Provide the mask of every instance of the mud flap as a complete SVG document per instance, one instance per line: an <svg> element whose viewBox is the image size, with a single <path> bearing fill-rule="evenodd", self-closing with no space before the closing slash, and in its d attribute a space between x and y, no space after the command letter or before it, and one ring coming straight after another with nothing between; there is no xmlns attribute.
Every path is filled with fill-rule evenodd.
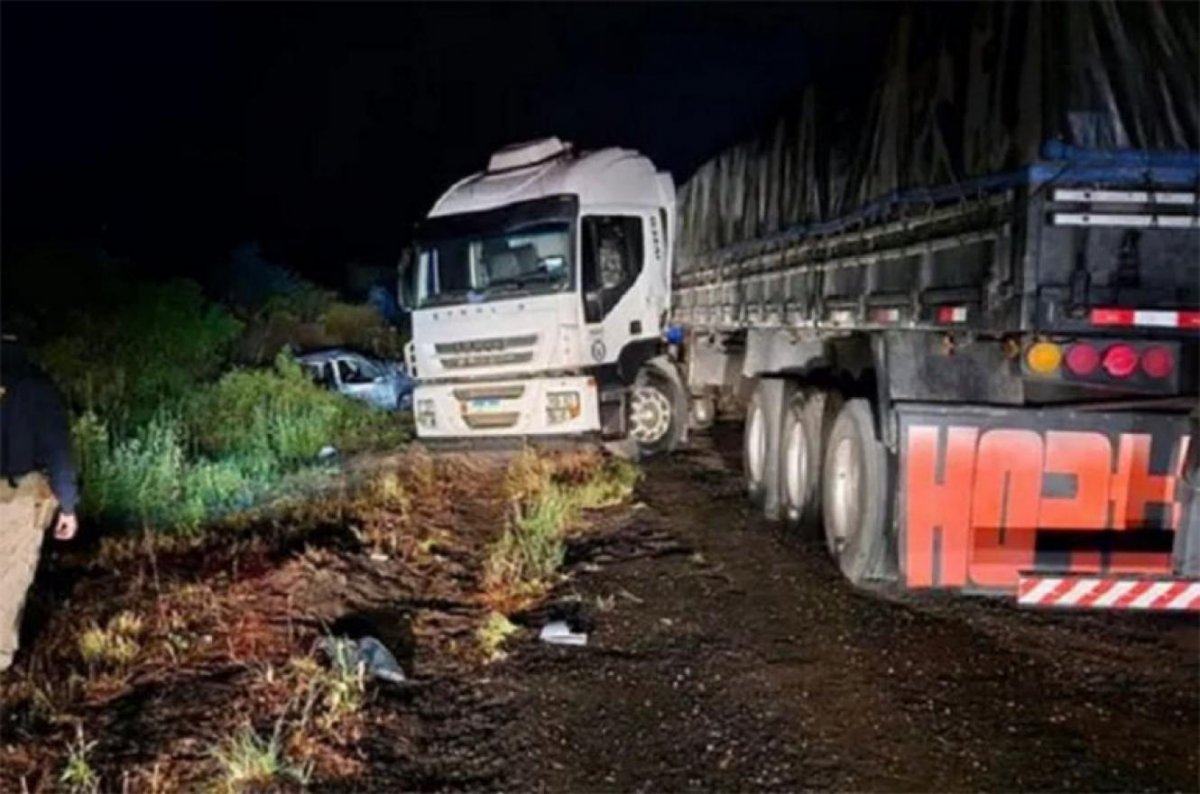
<svg viewBox="0 0 1200 794"><path fill-rule="evenodd" d="M1052 571L1076 574L1171 576L1178 531L1183 525L1182 466L1191 442L1186 416L1143 412L1110 412L1067 409L1019 409L903 404L896 406L900 432L896 519L902 583L911 588L950 588L976 592L1015 593L1022 572Z"/></svg>
<svg viewBox="0 0 1200 794"><path fill-rule="evenodd" d="M1190 418L1191 432L1191 440L1179 490L1179 494L1182 504L1181 515L1181 525L1176 532L1173 554L1174 567L1176 576L1200 579L1200 418L1194 416Z"/></svg>

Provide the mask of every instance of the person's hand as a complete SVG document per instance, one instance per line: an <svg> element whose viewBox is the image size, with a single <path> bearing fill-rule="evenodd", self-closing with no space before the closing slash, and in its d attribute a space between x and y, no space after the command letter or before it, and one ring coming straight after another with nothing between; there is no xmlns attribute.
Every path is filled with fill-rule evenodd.
<svg viewBox="0 0 1200 794"><path fill-rule="evenodd" d="M54 530L54 536L57 540L64 541L70 540L76 535L78 527L78 520L75 514L60 513L56 522Z"/></svg>

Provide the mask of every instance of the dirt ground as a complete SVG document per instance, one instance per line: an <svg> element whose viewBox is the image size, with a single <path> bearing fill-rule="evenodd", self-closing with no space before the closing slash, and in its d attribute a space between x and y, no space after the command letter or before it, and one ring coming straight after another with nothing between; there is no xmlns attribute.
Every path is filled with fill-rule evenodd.
<svg viewBox="0 0 1200 794"><path fill-rule="evenodd" d="M708 447L650 466L642 496L647 505L611 537L578 554L574 587L586 604L611 596L612 611L589 610L592 643L585 649L526 645L505 671L505 681L518 691L520 722L500 730L522 736L531 754L510 768L504 784L555 791L610 790L620 791L798 789L949 791L980 790L1198 790L1200 745L1200 627L1195 619L1139 615L1034 614L994 600L926 596L887 599L856 591L840 580L818 544L794 541L754 516L741 494L736 464ZM599 571L584 573L585 560L600 564Z"/></svg>
<svg viewBox="0 0 1200 794"><path fill-rule="evenodd" d="M239 719L261 723L270 688L260 684L263 663L281 663L334 623L365 625L396 650L414 682L404 688L374 686L362 718L313 751L320 762L311 789L330 791L532 790L545 791L809 790L902 791L1027 790L1200 790L1200 625L1193 617L1029 613L999 601L957 597L881 596L853 590L839 578L817 543L788 537L755 516L741 495L735 438L726 432L686 453L648 465L634 504L600 513L568 547L564 581L542 602L512 618L523 628L506 642L507 658L487 665L467 650L486 609L478 600L479 555L504 513L490 489L460 490L465 470L439 469L441 512L430 510L413 544L384 561L372 560L341 521L331 521L299 542L253 545L235 555L210 553L207 566L162 560L133 588L129 569L58 576L39 597L55 614L35 626L34 655L17 673L31 679L68 664L71 615L62 615L62 604L87 605L105 595L136 605L154 585L156 604L202 584L214 590L213 649L190 655L169 670L151 666L118 682L85 684L56 718L9 683L0 724L0 790L51 790L74 724L86 723L105 789L154 790L156 762L181 789L203 787L210 771L204 750ZM550 646L537 641L537 628L560 616L590 634L587 647Z"/></svg>

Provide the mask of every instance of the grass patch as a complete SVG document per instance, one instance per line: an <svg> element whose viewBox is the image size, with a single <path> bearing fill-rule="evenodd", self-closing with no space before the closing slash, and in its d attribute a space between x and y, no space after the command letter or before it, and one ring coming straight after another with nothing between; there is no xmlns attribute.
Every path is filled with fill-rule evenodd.
<svg viewBox="0 0 1200 794"><path fill-rule="evenodd" d="M565 548L563 533L567 524L576 514L575 506L565 491L557 487L552 487L530 501L515 505L513 518L490 552L486 565L485 578L491 586L512 590L528 587L536 588L545 585L562 564Z"/></svg>
<svg viewBox="0 0 1200 794"><path fill-rule="evenodd" d="M288 757L282 740L282 722L278 722L272 735L263 737L249 726L244 727L220 743L212 752L221 774L220 783L223 790L229 792L263 789L289 782L304 786L311 780L312 764L296 764Z"/></svg>
<svg viewBox="0 0 1200 794"><path fill-rule="evenodd" d="M510 502L512 516L503 533L491 549L485 564L485 582L496 603L506 604L536 595L550 585L562 563L565 553L565 536L571 527L579 523L581 511L612 506L624 502L631 494L639 476L637 468L626 461L606 459L591 453L570 454L553 458L526 448L512 460L506 472L503 493Z"/></svg>
<svg viewBox="0 0 1200 794"><path fill-rule="evenodd" d="M585 481L570 488L569 492L572 500L581 509L600 509L624 503L630 498L640 477L640 471L634 464L626 460L615 458L609 458L604 461L596 472Z"/></svg>
<svg viewBox="0 0 1200 794"><path fill-rule="evenodd" d="M502 660L505 655L501 648L505 640L511 635L517 631L517 627L503 614L492 610L477 631L477 638L484 657L488 662Z"/></svg>
<svg viewBox="0 0 1200 794"><path fill-rule="evenodd" d="M140 637L145 629L141 618L128 611L123 611L110 619L103 628L94 622L80 634L77 643L80 656L91 672L102 670L122 670L136 659L141 650Z"/></svg>
<svg viewBox="0 0 1200 794"><path fill-rule="evenodd" d="M330 666L324 667L312 656L294 660L292 665L299 678L298 691L316 707L316 723L321 730L331 731L344 720L359 713L365 701L366 691L366 674L363 665L358 661L355 644L349 640L329 636L323 643Z"/></svg>

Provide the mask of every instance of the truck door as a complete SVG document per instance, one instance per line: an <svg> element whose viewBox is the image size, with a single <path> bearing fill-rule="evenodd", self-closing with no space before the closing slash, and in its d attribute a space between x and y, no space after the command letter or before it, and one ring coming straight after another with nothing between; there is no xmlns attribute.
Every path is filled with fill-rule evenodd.
<svg viewBox="0 0 1200 794"><path fill-rule="evenodd" d="M590 325L600 323L611 314L637 280L643 270L643 222L641 217L620 215L593 215L582 218L581 232L582 280L584 300L585 320Z"/></svg>

